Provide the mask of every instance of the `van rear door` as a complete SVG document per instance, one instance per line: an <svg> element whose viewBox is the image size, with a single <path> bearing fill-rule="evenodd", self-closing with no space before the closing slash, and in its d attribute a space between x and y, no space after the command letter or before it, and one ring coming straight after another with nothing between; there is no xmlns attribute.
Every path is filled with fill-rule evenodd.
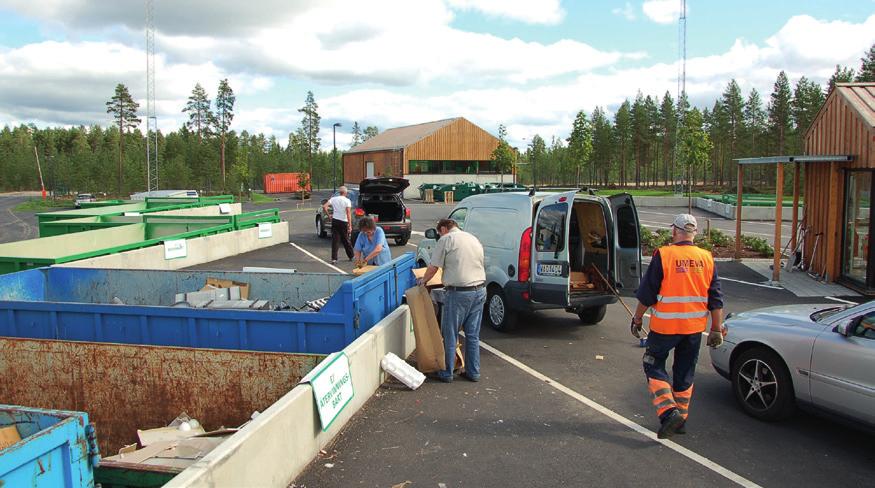
<svg viewBox="0 0 875 488"><path fill-rule="evenodd" d="M542 201L537 211L533 228L532 243L531 297L533 301L542 303L569 306L570 267L569 258L569 228L572 206L577 191L572 191L549 196Z"/></svg>
<svg viewBox="0 0 875 488"><path fill-rule="evenodd" d="M633 292L640 284L641 274L640 226L637 211L632 196L626 192L608 197L610 204L614 224L612 249L614 266L613 277L618 289L622 288Z"/></svg>

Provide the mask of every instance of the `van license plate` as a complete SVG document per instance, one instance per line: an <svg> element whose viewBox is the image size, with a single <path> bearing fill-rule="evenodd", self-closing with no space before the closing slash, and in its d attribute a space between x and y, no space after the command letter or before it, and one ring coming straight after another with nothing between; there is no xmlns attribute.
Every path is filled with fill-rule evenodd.
<svg viewBox="0 0 875 488"><path fill-rule="evenodd" d="M538 264L538 274L542 276L562 276L563 268L562 264Z"/></svg>

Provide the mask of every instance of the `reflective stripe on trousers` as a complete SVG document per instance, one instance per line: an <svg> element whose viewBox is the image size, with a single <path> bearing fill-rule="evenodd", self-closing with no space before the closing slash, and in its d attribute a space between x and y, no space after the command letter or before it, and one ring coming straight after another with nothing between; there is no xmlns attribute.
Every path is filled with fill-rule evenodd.
<svg viewBox="0 0 875 488"><path fill-rule="evenodd" d="M673 391L673 397L676 403L679 412L685 420L688 416L689 406L693 390L692 384L688 389L681 391Z"/></svg>
<svg viewBox="0 0 875 488"><path fill-rule="evenodd" d="M674 408L678 408L673 396L671 386L668 382L656 379L650 378L648 382L648 386L652 396L653 405L657 410L657 415L660 416L666 412Z"/></svg>

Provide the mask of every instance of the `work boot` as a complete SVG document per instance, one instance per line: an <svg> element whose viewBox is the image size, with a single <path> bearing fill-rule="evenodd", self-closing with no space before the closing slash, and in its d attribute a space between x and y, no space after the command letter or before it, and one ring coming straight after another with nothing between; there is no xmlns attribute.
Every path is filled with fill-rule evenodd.
<svg viewBox="0 0 875 488"><path fill-rule="evenodd" d="M666 439L671 437L677 433L678 428L682 426L684 422L682 415L676 410L672 410L661 422L661 425L658 431L657 436L658 439Z"/></svg>
<svg viewBox="0 0 875 488"><path fill-rule="evenodd" d="M675 431L676 434L681 435L686 434L685 425L686 421L684 419L684 421Z"/></svg>

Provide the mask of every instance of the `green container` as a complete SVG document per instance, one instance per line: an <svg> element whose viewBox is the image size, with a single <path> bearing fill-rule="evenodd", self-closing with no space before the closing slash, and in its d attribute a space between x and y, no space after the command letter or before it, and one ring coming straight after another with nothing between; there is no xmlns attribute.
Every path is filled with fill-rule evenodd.
<svg viewBox="0 0 875 488"><path fill-rule="evenodd" d="M425 190L435 190L443 185L439 183L424 183L420 185L419 184L418 188L420 195L420 199L425 200Z"/></svg>
<svg viewBox="0 0 875 488"><path fill-rule="evenodd" d="M80 208L85 209L96 208L101 207L121 205L134 203L136 202L114 199L116 200L106 200L91 202L80 202Z"/></svg>
<svg viewBox="0 0 875 488"><path fill-rule="evenodd" d="M226 223L221 223L211 217L203 218L199 221L189 222L165 221L161 219L148 223L138 223L109 228L0 244L0 274L79 260L157 245L165 240L186 239L227 232L234 229L233 216L222 216ZM172 216L149 216L153 217L174 217Z"/></svg>

